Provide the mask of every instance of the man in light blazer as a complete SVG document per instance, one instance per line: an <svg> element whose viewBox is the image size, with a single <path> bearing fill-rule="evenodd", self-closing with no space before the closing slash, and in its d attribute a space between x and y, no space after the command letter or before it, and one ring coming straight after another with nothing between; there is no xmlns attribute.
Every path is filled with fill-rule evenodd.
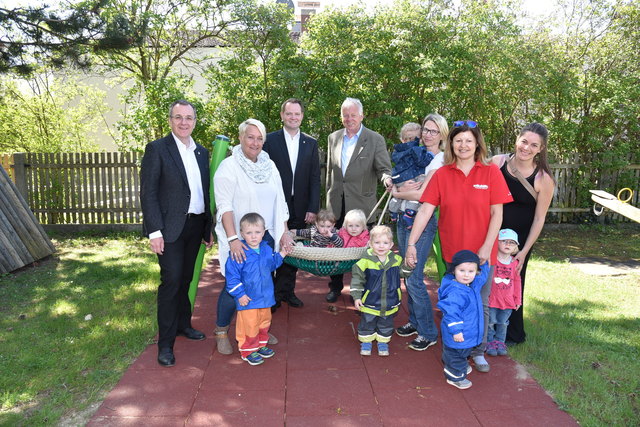
<svg viewBox="0 0 640 427"><path fill-rule="evenodd" d="M201 241L210 247L213 242L211 231L212 223L209 195L210 180L208 151L190 137L196 123L196 109L191 103L181 100L173 103L169 110L169 122L171 134L147 144L141 166L141 199L144 234L149 237L151 250L158 255L161 281L157 294L158 348L158 363L163 366L172 366L176 363L173 351L176 335L182 335L189 339L200 340L206 338L203 333L192 328L191 321L191 308L188 291Z"/></svg>
<svg viewBox="0 0 640 427"><path fill-rule="evenodd" d="M341 107L341 117L344 128L330 134L328 138L327 169L327 206L338 219L336 226L341 227L344 219L345 213L353 209L362 209L367 216L375 206L377 199L377 186L378 182L390 185L391 163L385 140L381 135L363 126L363 106L359 99L352 98L346 98ZM331 276L330 290L326 297L327 302L335 302L343 289L342 275Z"/></svg>
<svg viewBox="0 0 640 427"><path fill-rule="evenodd" d="M317 140L299 130L304 116L304 106L300 100L292 98L287 100L282 104L280 114L283 124L283 129L267 134L266 141L263 147L263 151L267 152L279 171L290 216L288 222L289 229L296 229L305 228L307 224L314 223L320 202L320 167ZM274 311L284 302L293 307L303 307L303 302L294 294L297 268L285 263L281 267L277 269L274 280L275 296L276 303L272 309Z"/></svg>

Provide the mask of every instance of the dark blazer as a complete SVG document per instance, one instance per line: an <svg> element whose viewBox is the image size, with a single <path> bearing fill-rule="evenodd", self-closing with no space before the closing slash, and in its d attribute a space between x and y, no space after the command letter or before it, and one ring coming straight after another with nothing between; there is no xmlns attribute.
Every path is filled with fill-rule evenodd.
<svg viewBox="0 0 640 427"><path fill-rule="evenodd" d="M344 194L344 211L345 215L351 209L362 209L367 216L373 209L377 200L376 190L384 175L389 175L391 171L391 163L385 140L381 135L363 126L362 132L358 139L344 177L341 168L341 158L343 139L345 132L344 128L330 134L328 138L327 169L327 206L339 219L342 208L342 198Z"/></svg>
<svg viewBox="0 0 640 427"><path fill-rule="evenodd" d="M165 137L146 144L140 172L141 182L140 196L143 214L143 231L146 236L159 229L162 233L164 241L170 243L177 240L183 229L188 211L190 198L190 191L185 169L173 135L171 133ZM203 235L204 241L209 241L212 224L209 190L210 186L209 157L208 151L200 145L196 144L195 154L200 171L205 206L206 224Z"/></svg>
<svg viewBox="0 0 640 427"><path fill-rule="evenodd" d="M290 160L283 129L268 133L263 149L275 164L280 174L284 192L290 215L289 224L298 227L304 226L304 219L307 212L317 213L320 205L320 167L317 141L305 133L300 132L298 157L295 170L295 180L292 173ZM294 184L294 201L291 196L292 180Z"/></svg>

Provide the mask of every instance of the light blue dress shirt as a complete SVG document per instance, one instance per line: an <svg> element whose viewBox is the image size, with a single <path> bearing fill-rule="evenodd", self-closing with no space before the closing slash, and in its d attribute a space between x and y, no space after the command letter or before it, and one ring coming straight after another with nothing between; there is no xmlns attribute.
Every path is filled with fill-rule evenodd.
<svg viewBox="0 0 640 427"><path fill-rule="evenodd" d="M346 173L346 169L353 154L356 144L361 133L363 129L362 123L358 131L353 137L349 138L347 135L346 128L343 136L343 140L341 156L341 166L343 177Z"/></svg>

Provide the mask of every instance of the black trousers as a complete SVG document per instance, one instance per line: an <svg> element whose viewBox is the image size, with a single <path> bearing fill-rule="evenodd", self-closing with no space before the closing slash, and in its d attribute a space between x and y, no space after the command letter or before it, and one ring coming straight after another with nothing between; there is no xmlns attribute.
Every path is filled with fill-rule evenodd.
<svg viewBox="0 0 640 427"><path fill-rule="evenodd" d="M188 296L189 285L193 276L194 266L203 236L205 224L205 214L187 218L181 234L175 242L165 243L163 255L158 255L161 281L157 294L157 315L159 335L158 348L173 347L177 331L191 327L191 307Z"/></svg>
<svg viewBox="0 0 640 427"><path fill-rule="evenodd" d="M274 292L276 301L286 301L290 296L294 295L294 293L298 268L285 263L284 263L274 272ZM302 229L306 227L305 218L291 217L287 224L289 229ZM289 211L293 216L293 196L289 205Z"/></svg>
<svg viewBox="0 0 640 427"><path fill-rule="evenodd" d="M274 285L275 301L286 301L290 296L294 295L294 293L298 268L285 263L284 263L275 271L274 280Z"/></svg>

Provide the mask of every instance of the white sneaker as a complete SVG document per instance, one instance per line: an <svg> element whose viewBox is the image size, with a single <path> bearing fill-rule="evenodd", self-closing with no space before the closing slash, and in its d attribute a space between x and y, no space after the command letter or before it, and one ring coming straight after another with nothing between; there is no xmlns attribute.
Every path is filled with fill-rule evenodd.
<svg viewBox="0 0 640 427"><path fill-rule="evenodd" d="M466 379L459 381L455 382L447 379L447 383L459 389L467 389L471 387L472 386L472 382L470 380Z"/></svg>

